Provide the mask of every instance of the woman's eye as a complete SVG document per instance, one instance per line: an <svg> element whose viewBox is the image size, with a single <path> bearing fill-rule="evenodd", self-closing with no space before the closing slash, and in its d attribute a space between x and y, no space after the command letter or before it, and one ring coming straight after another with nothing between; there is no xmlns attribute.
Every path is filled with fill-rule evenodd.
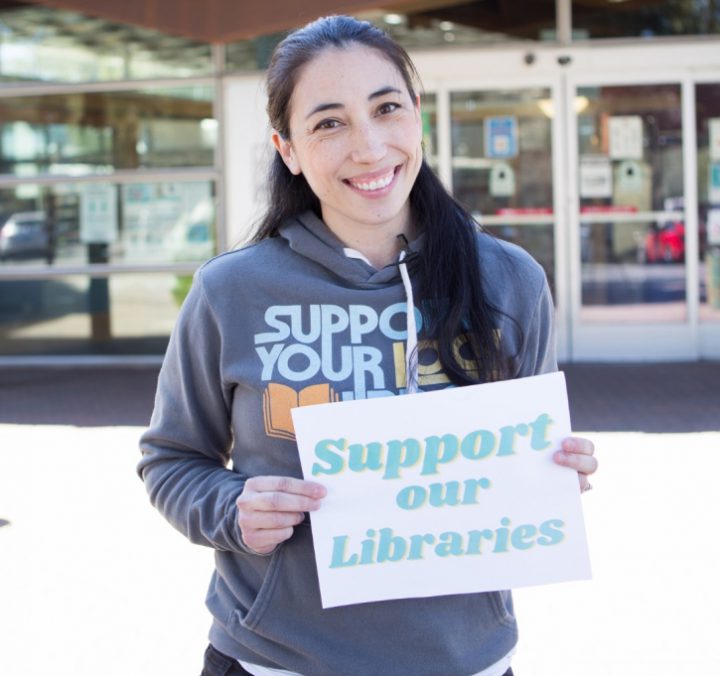
<svg viewBox="0 0 720 676"><path fill-rule="evenodd" d="M326 119L319 122L314 128L315 131L322 130L328 130L337 128L339 124L338 120L332 119Z"/></svg>
<svg viewBox="0 0 720 676"><path fill-rule="evenodd" d="M400 108L400 104L392 102L388 102L382 104L377 111L381 114L386 114L391 113Z"/></svg>

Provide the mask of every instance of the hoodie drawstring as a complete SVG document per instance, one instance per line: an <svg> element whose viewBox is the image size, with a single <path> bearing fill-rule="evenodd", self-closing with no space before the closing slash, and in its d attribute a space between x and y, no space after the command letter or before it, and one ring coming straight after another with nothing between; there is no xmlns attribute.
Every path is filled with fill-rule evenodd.
<svg viewBox="0 0 720 676"><path fill-rule="evenodd" d="M406 373L406 392L409 394L418 392L418 350L417 331L415 319L415 310L412 286L406 262L407 252L403 249L400 254L399 259L399 268L406 296L407 334L405 359Z"/></svg>

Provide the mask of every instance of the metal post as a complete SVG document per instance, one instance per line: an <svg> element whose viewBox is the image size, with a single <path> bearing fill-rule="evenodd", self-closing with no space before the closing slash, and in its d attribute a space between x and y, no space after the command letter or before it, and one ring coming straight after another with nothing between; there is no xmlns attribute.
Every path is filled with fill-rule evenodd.
<svg viewBox="0 0 720 676"><path fill-rule="evenodd" d="M556 0L556 26L557 40L560 45L570 45L572 41L572 9L571 0Z"/></svg>

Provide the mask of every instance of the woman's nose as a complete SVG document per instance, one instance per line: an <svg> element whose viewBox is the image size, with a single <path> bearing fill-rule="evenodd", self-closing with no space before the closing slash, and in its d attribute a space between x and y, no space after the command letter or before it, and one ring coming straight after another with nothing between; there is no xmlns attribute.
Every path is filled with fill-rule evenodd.
<svg viewBox="0 0 720 676"><path fill-rule="evenodd" d="M387 151L387 145L382 131L378 129L371 122L356 126L353 136L352 160L360 164L369 164L376 163L384 157Z"/></svg>

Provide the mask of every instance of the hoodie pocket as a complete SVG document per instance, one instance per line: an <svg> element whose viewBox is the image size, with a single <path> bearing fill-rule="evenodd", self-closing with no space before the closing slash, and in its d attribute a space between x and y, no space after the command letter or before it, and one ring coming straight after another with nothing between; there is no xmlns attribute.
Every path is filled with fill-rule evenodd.
<svg viewBox="0 0 720 676"><path fill-rule="evenodd" d="M243 618L238 618L242 626L251 630L255 629L258 624L261 620L266 610L271 603L277 585L277 581L283 567L284 551L285 545L281 544L272 555L264 577L254 601Z"/></svg>
<svg viewBox="0 0 720 676"><path fill-rule="evenodd" d="M514 615L514 611L511 593L510 591L499 591L497 592L491 592L487 594L489 598L491 606L495 612L496 618L500 623L509 626L515 626L516 622Z"/></svg>

